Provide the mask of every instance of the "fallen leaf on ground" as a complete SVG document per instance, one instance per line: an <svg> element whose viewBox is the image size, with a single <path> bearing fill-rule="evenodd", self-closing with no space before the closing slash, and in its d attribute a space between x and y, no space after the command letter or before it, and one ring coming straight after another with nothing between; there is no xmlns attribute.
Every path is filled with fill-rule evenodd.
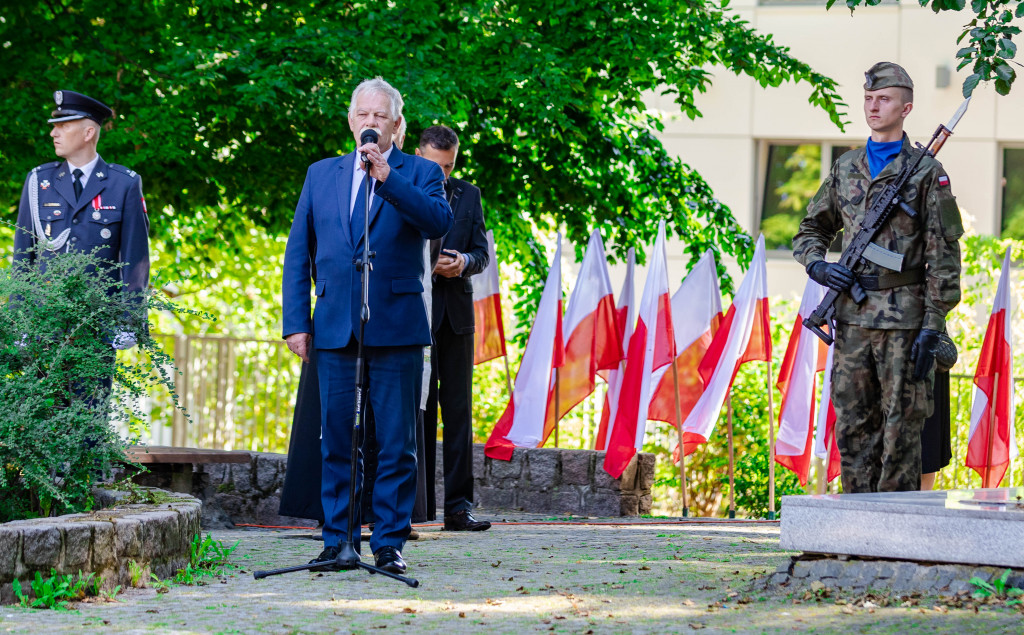
<svg viewBox="0 0 1024 635"><path fill-rule="evenodd" d="M409 607L405 607L404 609L403 607L402 613L411 614L415 614L416 610L413 608Z"/></svg>

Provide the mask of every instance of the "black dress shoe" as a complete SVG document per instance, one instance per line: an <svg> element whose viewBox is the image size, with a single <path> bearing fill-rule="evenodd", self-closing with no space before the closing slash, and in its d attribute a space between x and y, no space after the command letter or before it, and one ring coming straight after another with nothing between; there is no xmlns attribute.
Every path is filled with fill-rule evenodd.
<svg viewBox="0 0 1024 635"><path fill-rule="evenodd" d="M325 548L318 557L310 561L309 564L321 562L325 562L326 564L311 568L310 571L333 572L343 570L336 561L340 550L338 546L331 546Z"/></svg>
<svg viewBox="0 0 1024 635"><path fill-rule="evenodd" d="M407 566L399 550L390 546L383 546L374 553L375 563L376 567L385 571L397 574L403 574L407 571Z"/></svg>
<svg viewBox="0 0 1024 635"><path fill-rule="evenodd" d="M491 527L491 523L487 521L482 521L475 519L469 510L462 510L444 518L444 529L448 531L485 531Z"/></svg>

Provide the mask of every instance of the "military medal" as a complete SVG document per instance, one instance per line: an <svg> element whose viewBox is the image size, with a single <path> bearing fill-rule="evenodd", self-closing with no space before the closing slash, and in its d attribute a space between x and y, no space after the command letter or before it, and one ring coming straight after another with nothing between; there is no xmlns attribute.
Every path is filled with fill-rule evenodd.
<svg viewBox="0 0 1024 635"><path fill-rule="evenodd" d="M111 233L110 229L106 228L103 228L100 233L101 237L104 239L108 239L111 237Z"/></svg>
<svg viewBox="0 0 1024 635"><path fill-rule="evenodd" d="M40 189L45 190L49 188L51 184L48 180L44 180L40 182Z"/></svg>
<svg viewBox="0 0 1024 635"><path fill-rule="evenodd" d="M100 220L101 216L100 212L95 210L92 214L92 219L95 220Z"/></svg>
<svg viewBox="0 0 1024 635"><path fill-rule="evenodd" d="M59 216L62 214L61 210L58 209L53 212L54 216Z"/></svg>
<svg viewBox="0 0 1024 635"><path fill-rule="evenodd" d="M51 224L48 222L45 229L45 235L49 238L51 235Z"/></svg>

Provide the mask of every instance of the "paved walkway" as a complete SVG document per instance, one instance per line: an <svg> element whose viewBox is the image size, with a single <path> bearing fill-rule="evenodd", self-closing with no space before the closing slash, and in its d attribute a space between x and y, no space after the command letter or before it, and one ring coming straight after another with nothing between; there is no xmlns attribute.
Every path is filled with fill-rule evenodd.
<svg viewBox="0 0 1024 635"><path fill-rule="evenodd" d="M677 633L703 629L709 632L1019 632L1024 615L1015 609L983 607L981 611L945 607L935 598L912 599L912 607L866 609L836 602L836 597L820 599L751 592L751 580L771 573L789 554L778 549L778 526L774 523L675 523L654 521L620 524L608 519L586 524L500 524L485 533L443 533L438 526L420 527L422 539L408 544L405 555L421 585L417 589L360 570L327 574L295 573L254 581L251 571L303 563L321 550L308 531L254 529L212 532L215 538L229 544L240 540L235 559L241 568L204 586L174 588L162 595L149 588L119 594L117 602L79 604L76 611L61 612L0 607L0 632L205 633L479 633ZM532 523L545 518L520 514L504 517L509 521Z"/></svg>

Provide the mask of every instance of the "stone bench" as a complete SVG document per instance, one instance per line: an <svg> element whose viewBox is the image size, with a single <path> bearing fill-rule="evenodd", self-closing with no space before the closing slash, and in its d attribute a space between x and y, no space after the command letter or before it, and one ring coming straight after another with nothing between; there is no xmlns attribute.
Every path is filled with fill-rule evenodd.
<svg viewBox="0 0 1024 635"><path fill-rule="evenodd" d="M614 479L603 470L604 452L549 448L515 450L510 461L495 460L485 456L482 443L474 446L474 493L483 515L500 510L520 510L528 512L607 517L634 516L650 513L655 467L655 455L643 453L634 458L620 478ZM191 493L203 502L203 527L222 528L237 524L316 527L316 521L280 516L278 512L286 470L287 456L282 454L253 452L244 454L252 458L231 463L212 460L193 464L194 476ZM439 511L444 504L442 452L440 441L437 446L436 499ZM167 482L154 479L147 484L166 488Z"/></svg>
<svg viewBox="0 0 1024 635"><path fill-rule="evenodd" d="M130 446L126 453L129 459L143 465L161 481L160 485L168 487L171 491L191 494L193 490L193 480L194 466L208 464L232 464L249 463L252 455L246 451L234 451L165 446ZM147 484L153 480L144 473L136 475L133 480L141 484ZM170 475L169 483L164 483L160 475Z"/></svg>

